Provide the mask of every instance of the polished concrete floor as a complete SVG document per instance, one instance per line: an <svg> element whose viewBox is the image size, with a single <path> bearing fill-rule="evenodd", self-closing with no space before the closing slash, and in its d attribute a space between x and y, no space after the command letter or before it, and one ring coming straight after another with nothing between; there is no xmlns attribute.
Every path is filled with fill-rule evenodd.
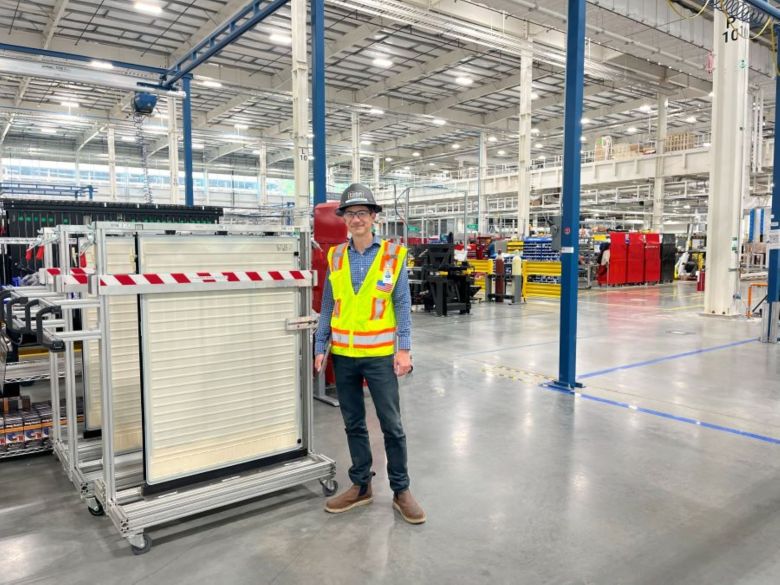
<svg viewBox="0 0 780 585"><path fill-rule="evenodd" d="M0 583L9 584L313 584L510 584L591 585L776 584L780 581L780 348L757 343L758 321L724 320L701 316L702 296L688 283L660 287L589 291L581 295L578 368L585 386L578 397L544 388L543 384L557 373L557 305L536 300L522 306L479 305L470 316L414 315L415 373L402 382L403 411L408 435L412 489L429 514L426 525L409 526L393 511L383 466L382 441L375 418L371 418L377 477L375 503L339 516L324 514L320 486L302 487L152 532L155 544L148 554L134 558L107 518L91 518L50 456L0 463ZM337 460L339 481L344 485L349 461L339 410L316 404L317 449Z"/></svg>

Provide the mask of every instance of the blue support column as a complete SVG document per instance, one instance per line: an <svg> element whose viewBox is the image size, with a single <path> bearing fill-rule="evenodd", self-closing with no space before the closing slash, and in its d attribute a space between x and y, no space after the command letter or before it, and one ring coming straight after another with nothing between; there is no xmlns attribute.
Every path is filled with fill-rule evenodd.
<svg viewBox="0 0 780 585"><path fill-rule="evenodd" d="M770 234L775 230L780 230L780 148L775 148L773 160L773 182L770 224ZM772 303L780 302L780 250L774 249L769 252L767 302ZM780 75L776 74L776 90L774 130L775 142L780 134L780 121L778 101L780 97ZM780 50L776 55L777 62L776 66L780 69ZM775 36L780 35L780 25L775 25Z"/></svg>
<svg viewBox="0 0 780 585"><path fill-rule="evenodd" d="M749 228L748 243L753 243L755 239L755 226L756 222L755 220L758 209L751 209L749 212Z"/></svg>
<svg viewBox="0 0 780 585"><path fill-rule="evenodd" d="M313 203L315 205L326 202L327 192L326 140L325 73L325 43L324 20L324 0L311 0L312 62L312 129L314 136L313 142L314 170L314 186Z"/></svg>
<svg viewBox="0 0 780 585"><path fill-rule="evenodd" d="M572 389L576 387L576 355L579 235L581 168L581 141L583 101L586 0L569 0L568 7L567 48L565 88L564 147L563 169L561 257L562 261L559 354L559 374L556 384L565 388Z"/></svg>
<svg viewBox="0 0 780 585"><path fill-rule="evenodd" d="M182 80L182 86L183 90L186 94L183 100L182 114L184 161L185 187L185 205L190 207L194 205L193 155L192 146L192 114L191 91L191 80L190 76L185 76Z"/></svg>
<svg viewBox="0 0 780 585"><path fill-rule="evenodd" d="M759 215L758 232L759 236L758 241L764 241L765 229L764 231L765 223L765 210L761 207Z"/></svg>

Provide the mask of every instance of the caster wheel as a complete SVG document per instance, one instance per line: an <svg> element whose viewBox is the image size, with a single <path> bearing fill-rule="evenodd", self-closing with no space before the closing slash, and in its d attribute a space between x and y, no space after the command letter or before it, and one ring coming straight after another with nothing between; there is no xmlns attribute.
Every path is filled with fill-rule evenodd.
<svg viewBox="0 0 780 585"><path fill-rule="evenodd" d="M88 510L91 515L97 517L104 516L105 514L104 508L100 502L95 502L95 507L88 506Z"/></svg>
<svg viewBox="0 0 780 585"><path fill-rule="evenodd" d="M338 488L338 482L334 479L328 480L321 482L322 486L322 489L324 496L329 497L333 495L337 492Z"/></svg>
<svg viewBox="0 0 780 585"><path fill-rule="evenodd" d="M151 549L152 545L152 541L151 537L146 534L142 535L143 541L143 546L139 546L131 545L131 549L133 554L137 556L147 553Z"/></svg>

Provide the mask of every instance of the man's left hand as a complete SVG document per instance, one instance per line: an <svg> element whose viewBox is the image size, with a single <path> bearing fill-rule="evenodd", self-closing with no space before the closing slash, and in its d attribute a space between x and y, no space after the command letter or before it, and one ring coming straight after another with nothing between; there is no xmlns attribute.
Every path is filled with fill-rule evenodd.
<svg viewBox="0 0 780 585"><path fill-rule="evenodd" d="M396 376L401 377L409 373L412 369L411 356L411 352L408 350L400 350L395 354L394 361L394 369Z"/></svg>

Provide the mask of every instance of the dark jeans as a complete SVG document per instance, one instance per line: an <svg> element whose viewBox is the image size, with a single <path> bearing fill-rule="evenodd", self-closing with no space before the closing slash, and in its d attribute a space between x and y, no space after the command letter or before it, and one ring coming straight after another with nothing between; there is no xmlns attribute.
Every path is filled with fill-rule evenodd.
<svg viewBox="0 0 780 585"><path fill-rule="evenodd" d="M396 493L409 488L407 465L406 439L401 420L398 381L393 369L393 356L357 358L333 355L333 361L339 402L345 426L352 463L348 473L353 485L365 485L371 481L372 454L367 426L363 387L363 378L367 382L384 437L388 476L391 489Z"/></svg>

